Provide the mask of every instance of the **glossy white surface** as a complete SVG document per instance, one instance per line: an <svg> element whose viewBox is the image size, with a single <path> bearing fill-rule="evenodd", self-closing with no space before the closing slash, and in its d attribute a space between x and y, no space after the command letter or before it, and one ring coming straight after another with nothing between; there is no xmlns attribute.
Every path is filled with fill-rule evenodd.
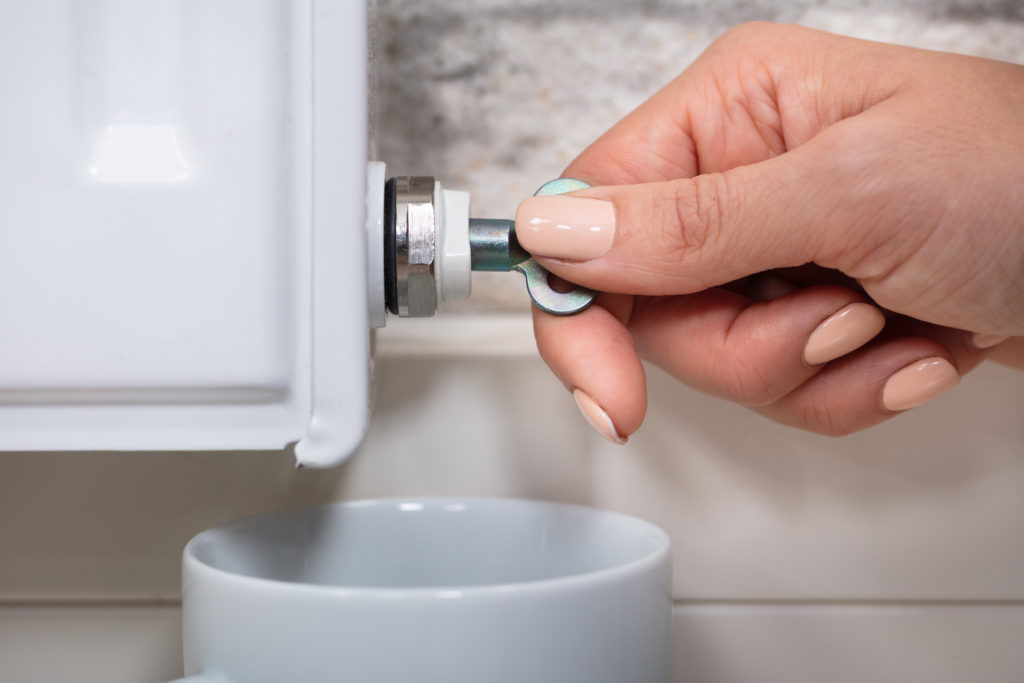
<svg viewBox="0 0 1024 683"><path fill-rule="evenodd" d="M384 279L384 196L387 177L387 168L385 162L371 161L367 164L366 200L367 294L368 320L372 328L384 327L387 321L386 297Z"/></svg>
<svg viewBox="0 0 1024 683"><path fill-rule="evenodd" d="M523 500L403 498L352 503L277 514L204 531L187 544L182 565L185 674L249 683L354 681L446 683L548 681L667 683L670 679L670 557L668 536L651 524L620 514L575 506Z"/></svg>
<svg viewBox="0 0 1024 683"><path fill-rule="evenodd" d="M354 304L366 286L364 254L365 62L361 5L340 0L285 2L281 0L138 3L131 0L44 1L6 4L0 9L0 241L0 449L184 449L279 448L307 438L298 452L308 465L337 461L353 449L365 425L368 345L365 308Z"/></svg>

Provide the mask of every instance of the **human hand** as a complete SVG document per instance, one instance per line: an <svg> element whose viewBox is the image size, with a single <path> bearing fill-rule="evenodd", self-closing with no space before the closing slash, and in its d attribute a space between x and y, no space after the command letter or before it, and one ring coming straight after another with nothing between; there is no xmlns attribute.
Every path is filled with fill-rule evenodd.
<svg viewBox="0 0 1024 683"><path fill-rule="evenodd" d="M1001 341L1024 331L1024 66L861 41L792 26L752 24L735 28L714 43L691 67L584 151L563 173L599 186L567 196L528 199L518 208L516 228L520 243L558 277L604 292L586 313L560 319L534 310L535 334L542 357L574 394L585 415L607 438L622 442L640 426L647 406L642 357L697 389L746 405L775 420L820 433L839 435L862 429L943 394L996 347L1004 349L1023 340Z"/></svg>

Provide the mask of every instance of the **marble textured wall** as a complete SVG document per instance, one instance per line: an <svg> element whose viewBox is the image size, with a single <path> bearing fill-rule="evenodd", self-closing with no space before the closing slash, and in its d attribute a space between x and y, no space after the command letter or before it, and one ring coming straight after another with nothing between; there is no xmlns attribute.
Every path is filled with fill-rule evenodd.
<svg viewBox="0 0 1024 683"><path fill-rule="evenodd" d="M658 0L633 2L629 0L425 0L418 2L380 0L376 35L378 152L396 174L432 174L452 187L471 190L476 216L511 216L518 202L555 175L587 144L685 68L718 35L733 25L754 20L790 22L863 38L1024 62L1024 4L1016 0ZM505 277L476 275L474 300L458 310L493 310L495 306L523 311L527 305L519 286Z"/></svg>

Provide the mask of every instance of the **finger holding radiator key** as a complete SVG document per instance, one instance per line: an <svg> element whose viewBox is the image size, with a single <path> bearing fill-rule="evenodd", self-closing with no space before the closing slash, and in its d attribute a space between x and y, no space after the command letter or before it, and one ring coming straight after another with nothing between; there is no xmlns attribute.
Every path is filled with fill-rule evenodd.
<svg viewBox="0 0 1024 683"><path fill-rule="evenodd" d="M595 291L574 285L566 291L556 290L549 281L549 273L519 245L515 229L515 221L498 219L469 219L469 236L473 270L488 271L505 271L516 270L524 275L530 296L535 306L545 313L558 316L576 315L589 307L597 295ZM544 184L534 196L553 196L589 187L585 182L573 179L557 179Z"/></svg>
<svg viewBox="0 0 1024 683"><path fill-rule="evenodd" d="M941 396L991 353L1004 358L1024 333L1024 191L1024 66L855 40L798 27L755 23L729 31L676 79L585 150L564 172L596 186L563 196L529 198L517 209L516 232L524 248L555 275L602 292L595 305L578 316L560 319L534 311L535 333L542 356L574 395L584 415L605 437L620 444L641 425L646 404L642 357L697 389L750 407L780 422L834 436L863 429Z"/></svg>

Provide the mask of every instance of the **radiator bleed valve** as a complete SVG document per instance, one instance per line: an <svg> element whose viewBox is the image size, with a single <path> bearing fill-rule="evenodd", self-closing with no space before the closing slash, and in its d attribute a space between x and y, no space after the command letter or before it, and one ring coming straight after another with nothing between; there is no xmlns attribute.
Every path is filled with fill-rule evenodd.
<svg viewBox="0 0 1024 683"><path fill-rule="evenodd" d="M586 310L598 293L581 287L562 292L554 290L549 281L549 273L520 246L516 238L514 220L469 218L469 193L444 189L430 176L398 176L386 180L384 163L372 162L368 174L369 204L368 208L369 296L371 325L382 328L386 321L385 309L401 317L431 317L444 303L468 299L470 292L470 271L517 271L523 274L532 303L545 312L556 315L571 315ZM588 187L583 181L563 178L547 182L534 196L561 194ZM382 211L377 198L383 192Z"/></svg>

